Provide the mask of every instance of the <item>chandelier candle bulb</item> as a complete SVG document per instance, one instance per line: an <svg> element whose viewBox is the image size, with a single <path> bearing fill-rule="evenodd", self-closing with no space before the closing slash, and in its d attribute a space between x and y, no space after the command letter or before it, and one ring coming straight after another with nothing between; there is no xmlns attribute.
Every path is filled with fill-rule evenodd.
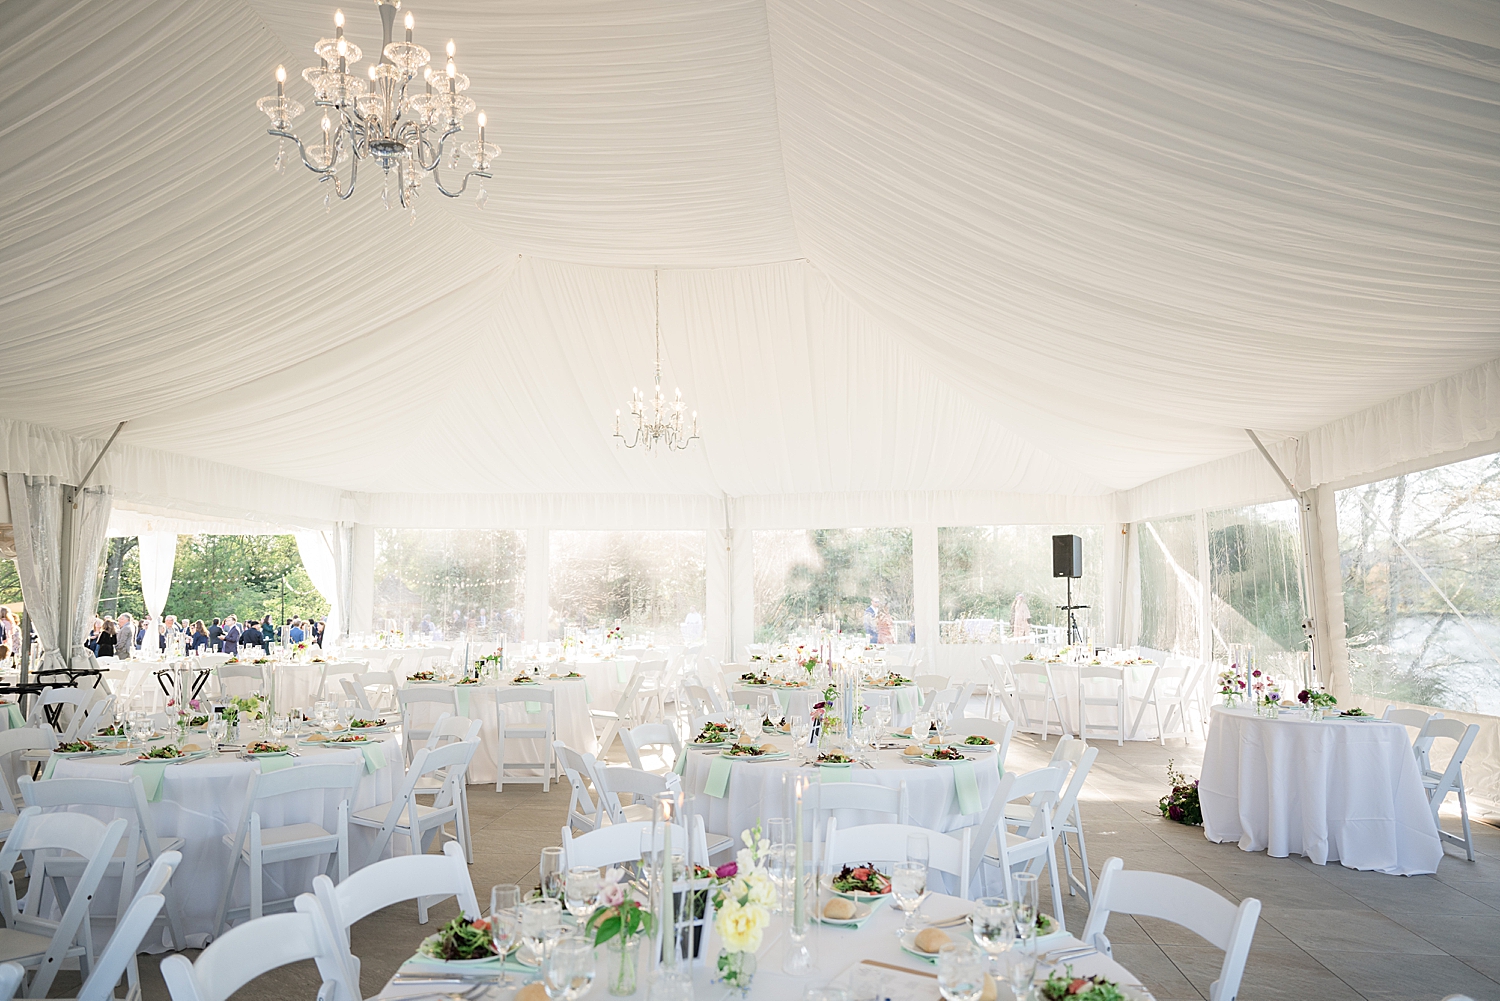
<svg viewBox="0 0 1500 1001"><path fill-rule="evenodd" d="M284 66L278 66L275 74L277 82L277 93L278 99L284 98L286 74Z"/></svg>
<svg viewBox="0 0 1500 1001"><path fill-rule="evenodd" d="M341 9L336 9L334 19L336 30L336 37L342 40L344 25L344 16Z"/></svg>
<svg viewBox="0 0 1500 1001"><path fill-rule="evenodd" d="M479 141L482 147L484 142L486 121L487 121L486 115L482 110L477 117L477 121L479 129Z"/></svg>
<svg viewBox="0 0 1500 1001"><path fill-rule="evenodd" d="M414 18L412 13L408 12L405 17L405 41L410 44L413 40Z"/></svg>

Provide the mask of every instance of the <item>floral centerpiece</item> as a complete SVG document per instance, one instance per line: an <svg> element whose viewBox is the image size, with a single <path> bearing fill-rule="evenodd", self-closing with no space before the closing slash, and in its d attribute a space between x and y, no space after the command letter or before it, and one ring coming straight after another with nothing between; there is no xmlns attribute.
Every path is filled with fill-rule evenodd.
<svg viewBox="0 0 1500 1001"><path fill-rule="evenodd" d="M1329 693L1318 690L1305 689L1298 693L1297 699L1302 704L1311 708L1330 709L1337 706L1337 699Z"/></svg>
<svg viewBox="0 0 1500 1001"><path fill-rule="evenodd" d="M606 981L607 992L613 996L630 996L636 992L638 945L641 936L653 934L655 918L647 907L630 895L622 882L623 870L612 868L604 876L599 895L599 908L590 916L586 926L593 934L595 947L606 944L610 963Z"/></svg>
<svg viewBox="0 0 1500 1001"><path fill-rule="evenodd" d="M1176 770L1174 761L1169 760L1167 772L1168 781L1171 786L1170 792L1159 800L1159 809L1163 817L1188 825L1202 826L1203 820L1197 778L1189 781L1186 776Z"/></svg>
<svg viewBox="0 0 1500 1001"><path fill-rule="evenodd" d="M1226 705L1233 707L1239 698L1245 695L1245 679L1232 668L1223 671L1218 675L1219 693L1224 699Z"/></svg>
<svg viewBox="0 0 1500 1001"><path fill-rule="evenodd" d="M716 910L714 926L721 943L717 964L718 980L727 986L740 989L742 996L748 994L756 968L756 953L762 947L764 933L771 920L772 909L776 901L776 889L762 860L772 848L769 839L762 837L759 823L740 835L746 847L739 850L735 862L721 867L714 873L722 880L713 896Z"/></svg>
<svg viewBox="0 0 1500 1001"><path fill-rule="evenodd" d="M623 629L618 624L606 632L605 637L606 642L621 643L624 641Z"/></svg>

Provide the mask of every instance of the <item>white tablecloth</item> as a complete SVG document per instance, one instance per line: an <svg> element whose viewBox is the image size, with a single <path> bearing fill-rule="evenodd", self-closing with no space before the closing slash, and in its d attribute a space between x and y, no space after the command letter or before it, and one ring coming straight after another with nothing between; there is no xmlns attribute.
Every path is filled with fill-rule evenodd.
<svg viewBox="0 0 1500 1001"><path fill-rule="evenodd" d="M1335 860L1350 868L1405 875L1435 873L1443 851L1404 726L1378 721L1310 721L1304 716L1256 717L1251 709L1213 708L1199 788L1207 839L1217 842L1237 842L1244 851L1266 851L1275 858L1299 853L1321 865Z"/></svg>
<svg viewBox="0 0 1500 1001"><path fill-rule="evenodd" d="M586 679L559 679L534 686L511 686L507 683L452 686L459 700L459 714L482 720L481 745L470 766L469 779L470 784L493 784L497 777L497 746L499 730L493 693L497 688L509 691L551 690L554 696L556 738L575 750L593 753L597 748L597 740L589 713ZM541 752L538 740L508 739L508 754L515 760L539 760ZM430 727L443 710L430 703L413 707L413 727L420 730ZM507 720L518 725L533 724L541 717L526 712L525 703L509 703L507 707Z"/></svg>
<svg viewBox="0 0 1500 1001"><path fill-rule="evenodd" d="M1132 736L1129 729L1142 709L1140 704L1129 699L1143 697L1158 665L1138 663L1126 665L1102 665L1107 666L1123 666L1126 692L1126 719L1124 728L1127 739L1156 741L1158 737L1155 714L1148 708L1141 718L1139 730ZM1077 734L1080 726L1079 703L1079 668L1086 665L1057 662L1045 664L1051 669L1055 692L1062 706L1064 727L1071 733ZM1114 727L1117 713L1112 705L1089 705L1089 717L1091 728ZM1092 680L1089 699L1105 698L1111 691L1104 680ZM1026 711L1039 716L1042 710L1041 702L1028 702ZM1028 691L1034 691L1041 682L1027 679ZM1115 739L1096 734L1092 739L1096 741ZM1026 667L1031 667L1045 662L1026 663ZM1167 714L1164 708L1162 714L1164 720ZM1054 715L1052 725L1057 725Z"/></svg>
<svg viewBox="0 0 1500 1001"><path fill-rule="evenodd" d="M757 969L748 997L754 1001L797 1001L809 987L825 986L835 981L845 985L850 968L869 959L884 965L869 967L877 974L895 975L890 968L935 976L935 966L900 950L897 933L904 916L893 905L882 906L860 930L815 923L808 939L816 967L803 978L781 972L787 943L785 917L774 917L757 957ZM711 982L719 947L717 936L709 931L693 967L694 997L713 999L738 996ZM1120 984L1139 985L1139 979L1111 958L1095 953L1068 962L1077 977L1101 975ZM933 893L924 900L919 915L928 922L969 913L973 904L958 897ZM388 1000L432 995L433 985L389 983L378 997ZM596 950L598 973L585 999L607 998L604 949ZM636 998L646 998L649 988L647 950L643 949ZM1046 943L1048 952L1081 944L1070 936ZM1012 996L1007 984L999 984L999 998L1008 1001ZM1038 965L1038 982L1054 967L1045 963ZM956 939L967 936L962 927L946 929ZM940 994L933 978L930 997L936 1001ZM415 931L412 937L413 952L421 937Z"/></svg>
<svg viewBox="0 0 1500 1001"><path fill-rule="evenodd" d="M211 934L232 851L221 839L239 828L251 774L260 766L226 753L217 758L206 758L166 767L159 801L149 804L158 836L184 838L183 860L167 891L177 895L190 947L201 947ZM338 802L334 794L319 791L271 802L262 817L267 827L313 821L335 832ZM398 737L389 734L382 744L387 766L371 774L364 771L351 811L391 802L405 774ZM327 858L271 864L265 867L265 901L277 900L311 890L312 878L326 866ZM120 765L121 757L58 759L53 777L128 778L131 769ZM119 878L106 878L94 906L97 928L112 927L118 899ZM364 759L360 751L300 748L295 764ZM350 826L351 870L358 868L373 845L374 832ZM248 875L241 867L230 908L248 905ZM102 819L113 819L115 810L87 810ZM149 951L162 951L163 944L147 942Z"/></svg>
<svg viewBox="0 0 1500 1001"><path fill-rule="evenodd" d="M817 768L797 766L795 758L776 762L734 761L724 798L710 797L704 790L712 761L720 752L689 749L683 776L683 789L692 811L703 816L707 830L736 837L762 818L788 815L779 797L785 795L782 775L801 774L817 779ZM950 765L927 766L904 761L899 751L876 751L872 768L856 766L849 772L849 781L898 788L903 781L908 786L909 823L937 831L951 831L975 823L978 817L960 815ZM1000 771L995 752L972 755L981 810L987 805L999 787ZM788 749L790 738L766 736L761 740ZM881 822L879 815L849 818L856 822Z"/></svg>
<svg viewBox="0 0 1500 1001"><path fill-rule="evenodd" d="M451 663L454 649L451 645L436 645L431 647L382 648L347 648L339 651L340 659L367 661L369 670L377 672L390 670L390 664L397 657L401 658L397 672L400 678L420 670L423 662L430 658L440 658L445 665Z"/></svg>

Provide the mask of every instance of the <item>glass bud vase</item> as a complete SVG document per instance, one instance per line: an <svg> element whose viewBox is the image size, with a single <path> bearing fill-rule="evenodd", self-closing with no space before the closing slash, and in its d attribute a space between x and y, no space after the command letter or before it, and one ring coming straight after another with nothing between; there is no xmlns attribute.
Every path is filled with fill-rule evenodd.
<svg viewBox="0 0 1500 1001"><path fill-rule="evenodd" d="M605 942L606 960L606 988L609 996L626 997L635 995L638 985L638 967L640 938L636 936L617 935Z"/></svg>
<svg viewBox="0 0 1500 1001"><path fill-rule="evenodd" d="M756 953L747 951L732 951L721 948L716 965L717 975L712 979L728 988L739 990L741 998L747 997L751 988L757 967Z"/></svg>

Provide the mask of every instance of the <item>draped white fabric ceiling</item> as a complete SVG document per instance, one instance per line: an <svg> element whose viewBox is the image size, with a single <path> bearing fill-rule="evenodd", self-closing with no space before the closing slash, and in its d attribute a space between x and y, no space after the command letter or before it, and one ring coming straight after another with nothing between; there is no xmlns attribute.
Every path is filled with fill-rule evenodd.
<svg viewBox="0 0 1500 1001"><path fill-rule="evenodd" d="M297 164L273 174L275 146L254 103L286 63L293 97L312 105L298 72L331 26L332 4L302 0L142 0L136 3L36 3L9 10L1 63L0 415L94 437L129 419L120 443L370 494L638 493L728 496L887 491L1100 495L1245 450L1244 428L1294 435L1500 357L1500 6L1461 0L1419 4L1212 0L931 2L828 0L416 0L417 38L436 51L451 36L502 153L485 208L424 192L415 222L379 208L379 174L367 167L355 198L323 213L324 187ZM705 440L687 454L650 459L612 446L613 410L651 376L652 267L660 267L666 378L700 411ZM370 53L379 37L374 5L350 0L348 33Z"/></svg>

